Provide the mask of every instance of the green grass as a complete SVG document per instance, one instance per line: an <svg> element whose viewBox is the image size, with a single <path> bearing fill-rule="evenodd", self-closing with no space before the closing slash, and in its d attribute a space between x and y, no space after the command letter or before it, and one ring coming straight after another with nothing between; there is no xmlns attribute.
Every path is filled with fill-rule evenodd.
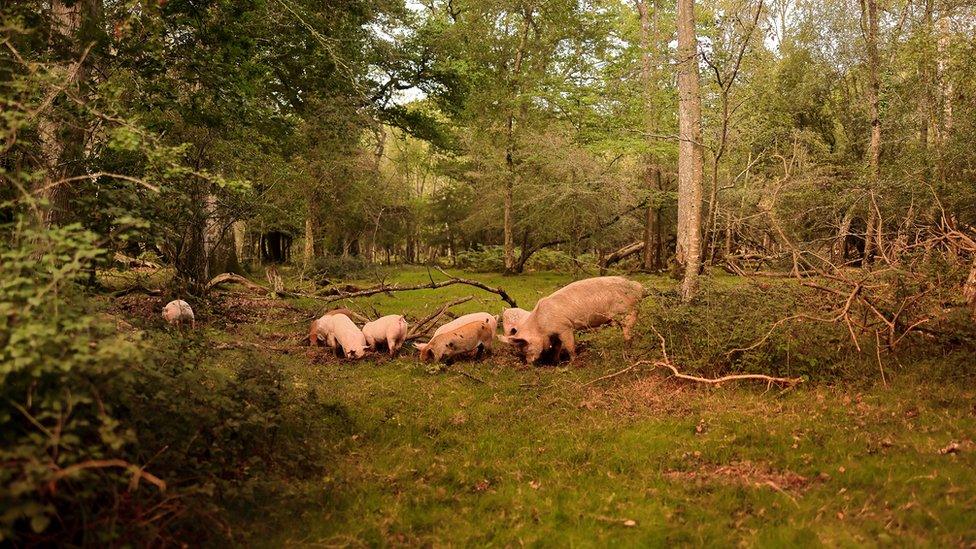
<svg viewBox="0 0 976 549"><path fill-rule="evenodd" d="M649 546L690 545L733 546L968 545L976 542L976 411L972 378L952 384L924 381L924 364L891 369L888 387L866 382L816 381L786 392L759 385L696 386L669 380L663 372L643 369L588 385L594 379L625 367L635 355L656 356L656 341L643 318L640 341L629 357L615 329L586 334L579 363L567 368L528 368L503 351L484 361L460 363L432 375L411 351L394 360L383 358L354 363L319 357L303 349L286 354L244 348L218 352L218 362L231 367L260 353L273 358L296 389L312 388L349 416L329 435L330 459L310 480L282 480L277 492L239 509L237 530L247 532L249 545L432 545ZM434 291L407 292L352 301L351 306L367 313L424 315L452 297L475 295L456 312L502 311L502 301L475 288L458 285ZM254 323L222 324L216 313L201 322L211 340L266 342L306 330L302 320L322 307L309 299L290 302L302 310L264 313ZM572 278L546 273L514 277L464 274L506 289L525 308ZM423 268L385 272L400 285L428 280ZM664 292L674 287L668 278L636 278ZM962 443L962 452L946 455L938 452L953 440Z"/></svg>

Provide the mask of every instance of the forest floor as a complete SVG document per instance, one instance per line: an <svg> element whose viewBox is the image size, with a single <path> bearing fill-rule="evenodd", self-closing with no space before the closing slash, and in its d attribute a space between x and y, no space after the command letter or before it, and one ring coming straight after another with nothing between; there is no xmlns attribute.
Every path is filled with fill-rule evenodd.
<svg viewBox="0 0 976 549"><path fill-rule="evenodd" d="M300 346L309 320L323 305L310 299L276 300L235 292L199 315L198 330L213 344L216 367L229 368L259 358L280 366L293 390L313 388L332 404L322 421L335 426L328 462L309 479L286 481L275 493L237 510L234 528L247 532L248 545L522 545L566 546L765 545L972 545L976 540L976 395L974 383L926 379L925 372L891 371L886 388L878 381L812 381L786 391L748 382L714 387L678 381L651 366L595 382L640 358L659 357L656 339L645 316L639 325L637 346L627 351L615 328L585 334L578 362L570 367L529 367L502 348L486 360L457 363L438 372L420 363L413 348L393 360L383 356L357 362L339 360L326 351ZM475 296L454 312L501 311L505 303L475 287L460 286L382 295L342 303L368 315L397 313L418 319L453 297ZM464 276L505 288L525 309L572 278L544 272L515 277L465 272ZM390 271L389 282L420 283L429 279L424 268ZM670 278L637 276L643 284L660 288L674 287ZM154 315L158 309L132 305L132 315Z"/></svg>

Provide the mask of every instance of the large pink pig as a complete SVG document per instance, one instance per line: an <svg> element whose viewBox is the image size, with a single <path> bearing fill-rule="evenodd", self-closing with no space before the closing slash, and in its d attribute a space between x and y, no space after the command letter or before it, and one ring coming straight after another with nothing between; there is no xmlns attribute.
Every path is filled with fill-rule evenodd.
<svg viewBox="0 0 976 549"><path fill-rule="evenodd" d="M374 350L378 347L386 347L391 357L393 357L403 344L406 338L407 332L407 324L403 316L399 315L386 315L374 321L366 323L363 327L362 332L369 347Z"/></svg>
<svg viewBox="0 0 976 549"><path fill-rule="evenodd" d="M638 283L619 276L609 276L586 279L574 282L540 300L528 316L523 319L512 336L501 336L501 340L514 345L529 363L535 363L545 354L552 353L557 361L563 349L567 352L571 361L575 358L575 347L574 332L578 329L598 326L612 322L622 325L624 340L630 342L632 329L637 320L638 306L644 294L643 287Z"/></svg>

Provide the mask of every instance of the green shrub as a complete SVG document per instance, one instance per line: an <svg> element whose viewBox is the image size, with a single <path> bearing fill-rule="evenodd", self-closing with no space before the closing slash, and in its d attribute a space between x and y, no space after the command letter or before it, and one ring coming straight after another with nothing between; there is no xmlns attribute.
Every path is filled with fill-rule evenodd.
<svg viewBox="0 0 976 549"><path fill-rule="evenodd" d="M75 226L37 231L15 226L0 239L0 495L0 543L68 545L156 545L229 536L224 519L228 502L245 500L261 486L279 478L314 474L332 431L349 428L345 411L322 402L314 392L301 393L288 385L276 365L266 360L247 359L230 375L210 365L210 350L199 333L164 332L147 342L137 331L126 336L99 322L77 281L87 276L87 263L101 254L93 235ZM321 418L334 416L337 420L323 425Z"/></svg>
<svg viewBox="0 0 976 549"><path fill-rule="evenodd" d="M504 250L502 246L486 246L458 252L456 259L456 266L459 268L479 272L498 272L503 271L505 267L504 260Z"/></svg>
<svg viewBox="0 0 976 549"><path fill-rule="evenodd" d="M650 297L646 322L650 322L665 338L669 354L680 368L709 376L746 372L782 376L808 376L818 378L838 374L850 357L851 339L843 325L808 321L783 323L772 330L774 323L803 311L813 314L818 312L808 309L816 298L812 292L789 281L775 281L728 285L708 278L702 280L701 294L692 304L682 304L677 289ZM652 330L650 345L659 346L659 340ZM768 333L769 337L755 346Z"/></svg>
<svg viewBox="0 0 976 549"><path fill-rule="evenodd" d="M313 264L313 272L317 278L332 280L333 279L345 279L356 278L371 271L374 266L362 257L354 256L330 255L316 258Z"/></svg>

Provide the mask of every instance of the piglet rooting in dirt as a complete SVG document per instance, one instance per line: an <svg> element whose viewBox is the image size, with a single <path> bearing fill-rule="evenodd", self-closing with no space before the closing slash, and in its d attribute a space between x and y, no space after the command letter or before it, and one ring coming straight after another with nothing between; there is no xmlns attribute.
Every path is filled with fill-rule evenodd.
<svg viewBox="0 0 976 549"><path fill-rule="evenodd" d="M359 359L364 357L366 353L367 343L364 334L349 317L344 314L328 315L331 331L330 342L334 340L337 346L341 348L346 358L355 359ZM323 325L320 318L320 326Z"/></svg>
<svg viewBox="0 0 976 549"><path fill-rule="evenodd" d="M449 331L444 331L436 335L426 344L414 344L420 351L421 360L425 362L450 362L457 358L472 358L477 356L486 349L490 350L490 346L495 334L496 324L487 319L483 319L468 323Z"/></svg>
<svg viewBox="0 0 976 549"><path fill-rule="evenodd" d="M178 326L182 326L189 323L191 328L195 328L195 319L193 311L191 307L186 301L177 299L169 302L162 310L162 316L165 321L171 325Z"/></svg>
<svg viewBox="0 0 976 549"><path fill-rule="evenodd" d="M362 332L369 347L374 350L380 347L385 347L388 351L390 357L393 357L402 346L406 339L407 331L407 323L404 317L400 315L388 315L367 323L363 327Z"/></svg>

